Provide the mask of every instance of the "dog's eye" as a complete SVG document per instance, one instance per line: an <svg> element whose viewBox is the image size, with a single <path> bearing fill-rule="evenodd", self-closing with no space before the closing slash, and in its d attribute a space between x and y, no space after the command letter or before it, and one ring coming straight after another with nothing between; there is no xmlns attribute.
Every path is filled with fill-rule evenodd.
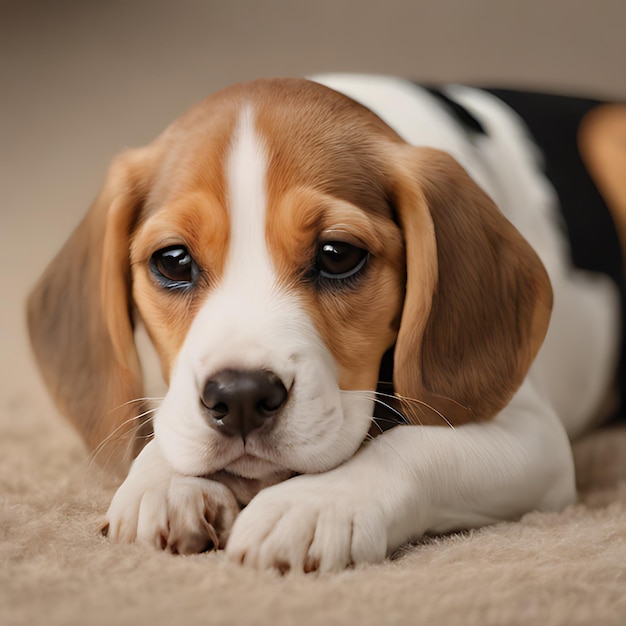
<svg viewBox="0 0 626 626"><path fill-rule="evenodd" d="M193 283L198 273L197 265L188 250L183 246L170 246L170 247L159 250L153 254L150 260L150 267L153 274L165 288L177 288L186 287Z"/></svg>
<svg viewBox="0 0 626 626"><path fill-rule="evenodd" d="M339 280L348 278L354 275L362 269L365 264L368 257L368 251L348 243L337 241L323 242L318 249L316 266L320 277L330 279Z"/></svg>

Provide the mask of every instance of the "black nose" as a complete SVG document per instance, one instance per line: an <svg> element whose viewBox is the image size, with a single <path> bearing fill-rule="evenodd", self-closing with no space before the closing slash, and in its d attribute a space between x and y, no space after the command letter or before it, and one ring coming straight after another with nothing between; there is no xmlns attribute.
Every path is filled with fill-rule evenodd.
<svg viewBox="0 0 626 626"><path fill-rule="evenodd" d="M249 433L267 423L285 404L288 393L283 383L273 372L261 370L240 370L228 369L219 372L206 382L201 398L202 403L207 409L209 425L227 435L240 436L245 440Z"/></svg>

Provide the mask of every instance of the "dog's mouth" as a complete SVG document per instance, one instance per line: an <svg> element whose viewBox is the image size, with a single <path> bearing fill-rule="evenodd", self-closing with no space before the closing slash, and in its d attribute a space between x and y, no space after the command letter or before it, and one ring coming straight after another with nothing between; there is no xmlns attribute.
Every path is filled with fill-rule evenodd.
<svg viewBox="0 0 626 626"><path fill-rule="evenodd" d="M246 452L229 463L223 470L235 476L247 479L264 479L275 474L287 471L284 467L270 461Z"/></svg>
<svg viewBox="0 0 626 626"><path fill-rule="evenodd" d="M241 506L246 506L255 495L261 490L292 477L298 473L287 470L281 470L262 478L248 478L235 474L228 470L222 470L206 477L218 481L230 489Z"/></svg>

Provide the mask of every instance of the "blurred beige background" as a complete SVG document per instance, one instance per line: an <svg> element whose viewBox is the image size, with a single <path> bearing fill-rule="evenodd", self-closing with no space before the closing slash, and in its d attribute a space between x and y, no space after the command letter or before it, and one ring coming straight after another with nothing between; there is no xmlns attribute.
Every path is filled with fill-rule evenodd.
<svg viewBox="0 0 626 626"><path fill-rule="evenodd" d="M0 0L0 246L2 277L0 316L0 397L9 414L12 403L43 390L32 382L32 365L23 332L23 302L26 291L87 208L96 193L111 157L123 147L146 143L175 116L208 93L230 83L260 76L298 75L331 70L392 73L429 81L463 81L480 84L532 87L626 99L626 2L622 0L360 0L318 0L311 2L264 0L195 1L191 0L63 1L52 0L36 2Z"/></svg>

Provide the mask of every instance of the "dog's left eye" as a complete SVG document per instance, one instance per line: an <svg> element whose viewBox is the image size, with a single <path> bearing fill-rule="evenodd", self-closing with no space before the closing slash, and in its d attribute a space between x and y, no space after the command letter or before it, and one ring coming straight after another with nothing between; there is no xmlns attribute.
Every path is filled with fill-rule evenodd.
<svg viewBox="0 0 626 626"><path fill-rule="evenodd" d="M186 247L182 246L171 246L154 252L150 260L150 267L153 274L162 285L167 288L177 288L186 287L192 284L197 276L198 270L196 263Z"/></svg>
<svg viewBox="0 0 626 626"><path fill-rule="evenodd" d="M320 277L335 280L340 280L348 278L354 275L362 269L366 262L368 257L368 251L346 242L334 241L322 243L318 249L316 267Z"/></svg>

